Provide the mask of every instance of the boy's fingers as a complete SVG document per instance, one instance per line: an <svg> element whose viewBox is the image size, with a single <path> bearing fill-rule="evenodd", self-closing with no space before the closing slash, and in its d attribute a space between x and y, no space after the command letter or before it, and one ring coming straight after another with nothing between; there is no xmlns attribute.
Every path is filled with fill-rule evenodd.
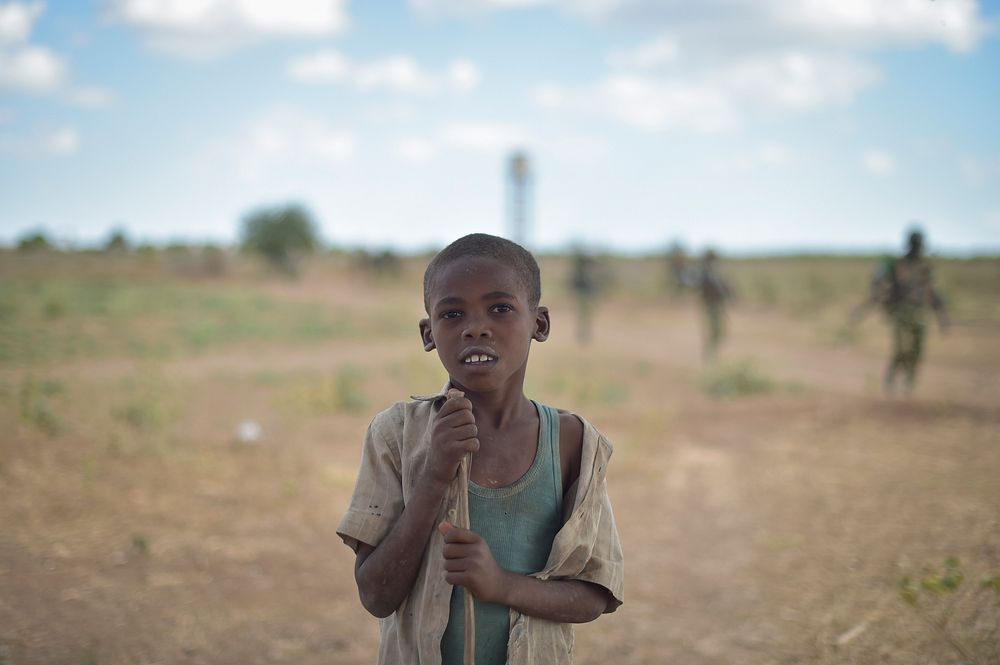
<svg viewBox="0 0 1000 665"><path fill-rule="evenodd" d="M463 396L446 399L439 411L439 417L443 414L451 413L458 410L466 409L470 410L472 409L472 405L471 401Z"/></svg>
<svg viewBox="0 0 1000 665"><path fill-rule="evenodd" d="M474 531L450 525L452 528L442 532L445 542L449 544L470 544L478 542L480 536Z"/></svg>
<svg viewBox="0 0 1000 665"><path fill-rule="evenodd" d="M456 440L475 439L478 435L478 427L474 424L466 424L453 428L452 433Z"/></svg>
<svg viewBox="0 0 1000 665"><path fill-rule="evenodd" d="M447 560L466 560L471 558L476 554L476 549L473 545L466 543L451 543L446 541L442 549L443 557Z"/></svg>
<svg viewBox="0 0 1000 665"><path fill-rule="evenodd" d="M453 524L447 521L442 521L437 528L438 532L442 535L444 535L449 531L454 528L455 528Z"/></svg>
<svg viewBox="0 0 1000 665"><path fill-rule="evenodd" d="M475 422L470 401L464 398L447 401L438 412L437 417L438 421L445 421L455 424Z"/></svg>
<svg viewBox="0 0 1000 665"><path fill-rule="evenodd" d="M445 572L454 573L466 572L468 569L468 560L464 558L446 558L444 565Z"/></svg>

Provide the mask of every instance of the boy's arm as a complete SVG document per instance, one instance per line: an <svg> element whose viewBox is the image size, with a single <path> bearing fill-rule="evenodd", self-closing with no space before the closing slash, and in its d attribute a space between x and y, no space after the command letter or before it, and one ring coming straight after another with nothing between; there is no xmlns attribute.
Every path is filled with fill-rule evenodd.
<svg viewBox="0 0 1000 665"><path fill-rule="evenodd" d="M485 540L473 531L456 528L445 522L438 527L445 540L444 550L446 578L449 583L465 587L479 600L506 605L526 615L566 623L582 623L594 620L608 609L611 593L600 585L581 580L544 580L507 571L497 564ZM560 456L564 501L569 500L566 492L575 484L580 472L584 431L583 423L578 417L568 412L560 412Z"/></svg>
<svg viewBox="0 0 1000 665"><path fill-rule="evenodd" d="M375 547L365 543L358 543L355 576L362 604L370 613L379 618L387 617L397 609L413 587L440 504L447 489L447 484L441 486L425 482L422 487L410 501L383 540Z"/></svg>
<svg viewBox="0 0 1000 665"><path fill-rule="evenodd" d="M376 617L383 618L392 614L409 594L416 579L428 540L433 532L440 505L452 480L456 475L459 462L467 452L474 452L479 446L471 402L463 397L454 397L447 400L436 415L432 431L430 449L419 486L383 539L375 546L365 543L358 543L355 576L361 601L365 608Z"/></svg>
<svg viewBox="0 0 1000 665"><path fill-rule="evenodd" d="M608 608L610 593L600 585L578 580L543 580L505 570L496 563L485 540L476 532L458 528L446 522L438 526L445 540L444 550L446 579L450 584L461 586L479 600L508 606L526 615L564 623L584 623L596 619Z"/></svg>

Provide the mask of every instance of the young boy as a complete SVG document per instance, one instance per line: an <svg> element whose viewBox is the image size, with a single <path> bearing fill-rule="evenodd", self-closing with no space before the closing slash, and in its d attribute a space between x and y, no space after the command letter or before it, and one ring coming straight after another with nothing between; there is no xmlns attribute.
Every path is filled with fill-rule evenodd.
<svg viewBox="0 0 1000 665"><path fill-rule="evenodd" d="M355 576L363 606L380 620L379 664L461 664L463 651L464 592L475 598L476 665L571 663L573 642L571 624L587 622L618 608L623 598L623 555L605 485L611 445L595 428L578 416L535 403L522 394L531 340L546 341L551 326L548 309L540 305L540 278L537 263L526 249L499 237L473 233L454 242L434 257L424 273L425 318L418 323L425 351L436 350L450 380L440 394L398 403L374 417L365 439L356 488L337 533L356 551ZM468 496L472 530L455 527L447 516L459 503L457 472L465 453L472 453Z"/></svg>

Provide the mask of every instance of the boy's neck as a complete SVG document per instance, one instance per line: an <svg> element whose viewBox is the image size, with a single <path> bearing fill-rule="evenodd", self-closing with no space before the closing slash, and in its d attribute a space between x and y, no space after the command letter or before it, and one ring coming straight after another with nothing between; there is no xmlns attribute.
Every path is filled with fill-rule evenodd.
<svg viewBox="0 0 1000 665"><path fill-rule="evenodd" d="M462 389L466 397L473 403L473 411L477 423L480 427L487 426L497 429L502 429L523 416L527 411L526 407L531 407L531 413L535 409L523 392L523 384L512 386L506 390L501 390L485 393L470 391L450 381L449 385Z"/></svg>

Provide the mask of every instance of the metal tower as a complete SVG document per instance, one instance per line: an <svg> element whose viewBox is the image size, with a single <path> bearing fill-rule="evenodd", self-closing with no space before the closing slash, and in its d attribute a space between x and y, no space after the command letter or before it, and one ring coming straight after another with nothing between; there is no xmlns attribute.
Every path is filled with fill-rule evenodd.
<svg viewBox="0 0 1000 665"><path fill-rule="evenodd" d="M527 154L523 151L516 151L509 157L508 168L508 223L510 238L522 246L526 246L529 220L529 191L532 175Z"/></svg>

